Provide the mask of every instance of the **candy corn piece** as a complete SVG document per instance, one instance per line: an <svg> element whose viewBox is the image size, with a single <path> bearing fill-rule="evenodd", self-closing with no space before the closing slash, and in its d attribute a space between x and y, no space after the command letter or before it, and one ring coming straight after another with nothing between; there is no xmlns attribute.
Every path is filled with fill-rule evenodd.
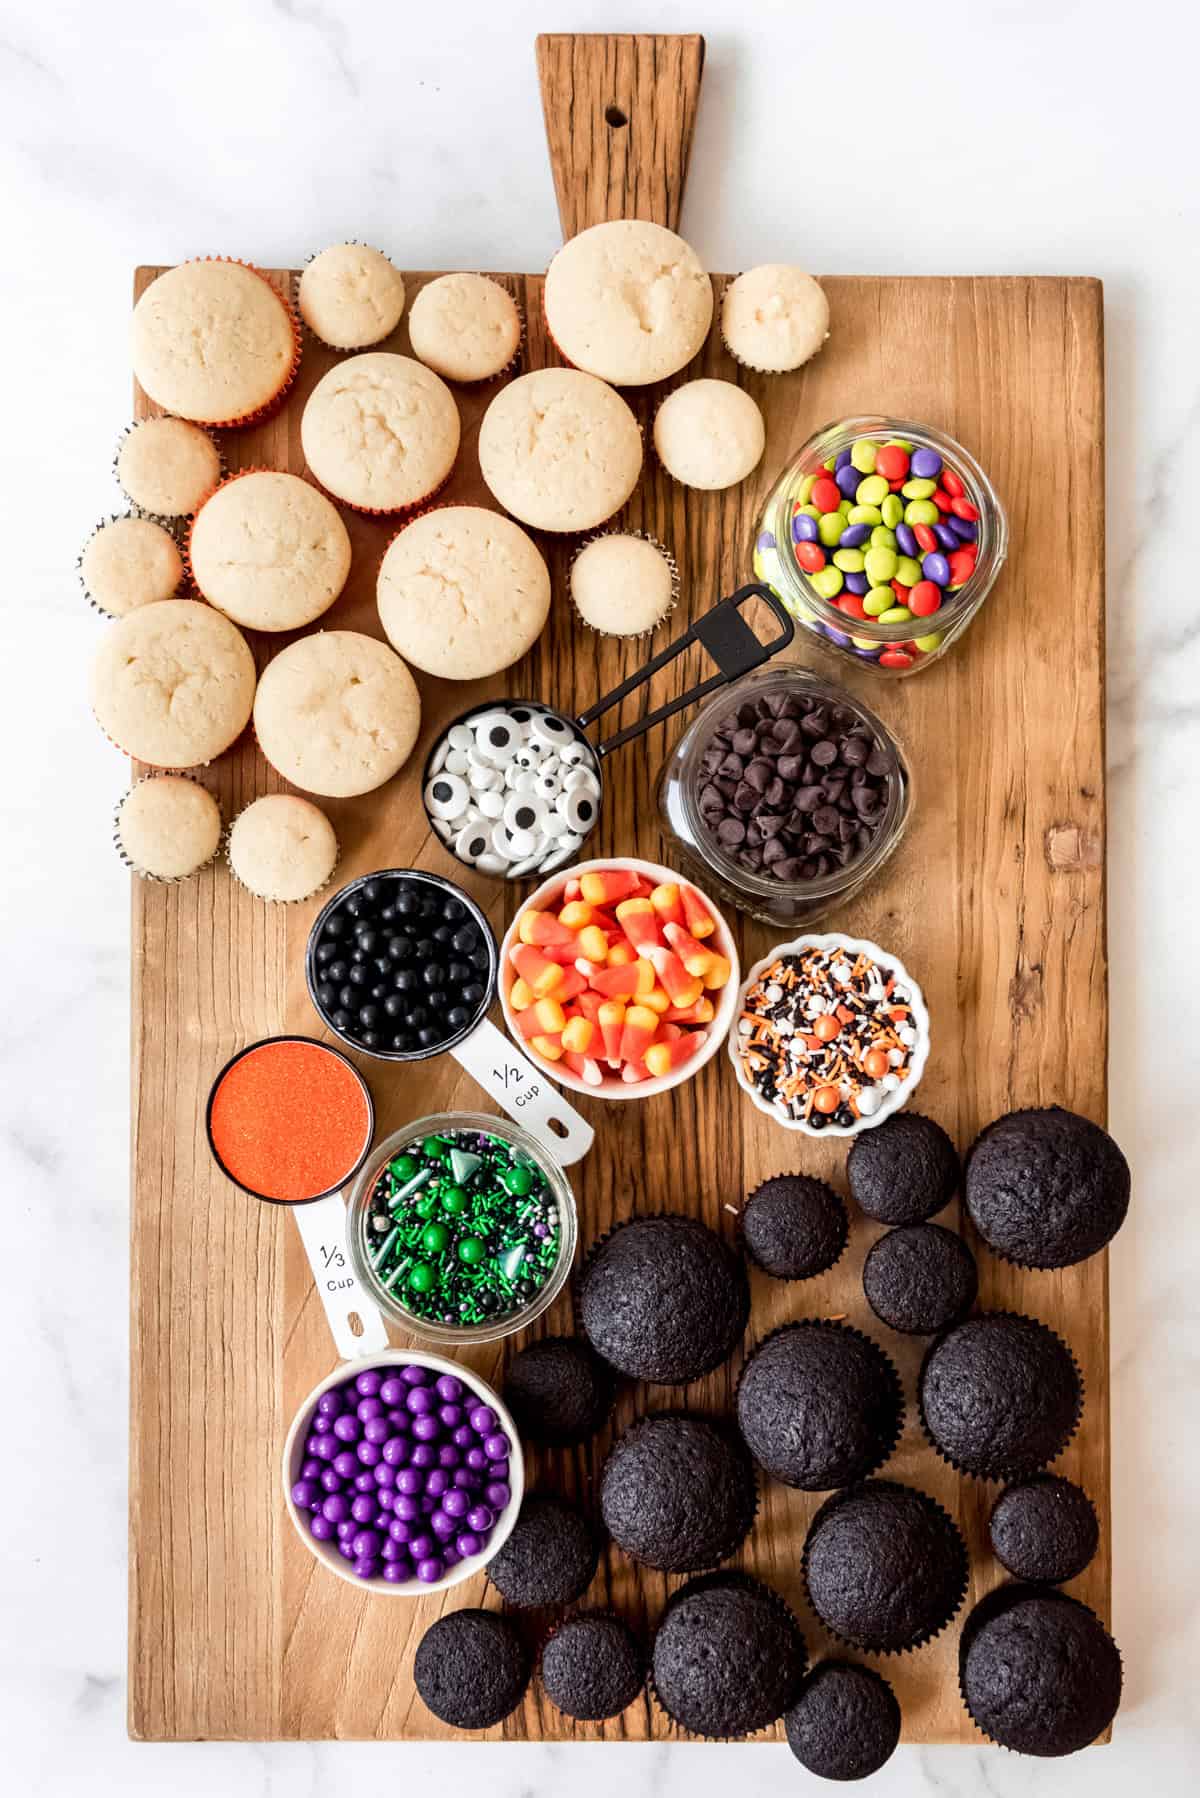
<svg viewBox="0 0 1200 1798"><path fill-rule="evenodd" d="M541 1033L541 1027L536 1019L536 1003L516 1013L515 1020L520 1035L528 1041L534 1036Z"/></svg>
<svg viewBox="0 0 1200 1798"><path fill-rule="evenodd" d="M575 965L564 968L563 980L553 989L553 997L564 1004L581 996L587 989L587 980Z"/></svg>
<svg viewBox="0 0 1200 1798"><path fill-rule="evenodd" d="M526 980L518 977L509 992L509 1002L515 1014L527 1010L534 1004L536 996Z"/></svg>
<svg viewBox="0 0 1200 1798"><path fill-rule="evenodd" d="M713 952L709 957L709 964L702 977L704 986L710 990L718 990L728 983L732 970L731 963L728 958Z"/></svg>
<svg viewBox="0 0 1200 1798"><path fill-rule="evenodd" d="M534 1008L536 1019L541 1033L548 1036L561 1035L566 1021L563 1007L556 997L547 997L537 1001Z"/></svg>
<svg viewBox="0 0 1200 1798"><path fill-rule="evenodd" d="M707 1039L707 1032L699 1030L682 1034L670 1041L656 1041L646 1049L644 1060L648 1073L654 1077L661 1077L681 1065L697 1052Z"/></svg>
<svg viewBox="0 0 1200 1798"><path fill-rule="evenodd" d="M566 1050L563 1056L564 1064L589 1086L597 1087L603 1085L604 1075L599 1063L590 1057Z"/></svg>
<svg viewBox="0 0 1200 1798"><path fill-rule="evenodd" d="M561 1035L537 1035L530 1039L530 1048L542 1058L553 1062L561 1059L564 1054Z"/></svg>
<svg viewBox="0 0 1200 1798"><path fill-rule="evenodd" d="M644 1061L626 1062L621 1069L621 1081L626 1084L632 1084L648 1078L648 1070Z"/></svg>
<svg viewBox="0 0 1200 1798"><path fill-rule="evenodd" d="M688 930L695 939L702 939L712 934L715 928L715 921L700 895L691 886L683 885L680 889L680 895Z"/></svg>
<svg viewBox="0 0 1200 1798"><path fill-rule="evenodd" d="M577 939L572 935L567 942L549 942L537 946L548 961L555 962L562 966L570 966L578 955Z"/></svg>
<svg viewBox="0 0 1200 1798"><path fill-rule="evenodd" d="M518 944L511 950L511 959L516 971L528 984L538 998L544 996L560 984L564 976L564 968L556 962L550 960L534 945Z"/></svg>
<svg viewBox="0 0 1200 1798"><path fill-rule="evenodd" d="M657 1031L659 1020L655 1012L639 1004L628 1006L625 1015L624 1024L619 1047L619 1060L623 1062L636 1062L640 1060L653 1040Z"/></svg>
<svg viewBox="0 0 1200 1798"><path fill-rule="evenodd" d="M605 1000L600 1006L598 1018L606 1060L615 1068L620 1062L620 1050L624 1027L626 1008L624 1001L619 999Z"/></svg>
<svg viewBox="0 0 1200 1798"><path fill-rule="evenodd" d="M667 992L674 1006L687 1007L695 1003L701 996L703 989L703 981L689 973L672 949L662 946L648 950L648 957L660 982Z"/></svg>
<svg viewBox="0 0 1200 1798"><path fill-rule="evenodd" d="M594 968L589 977L592 989L609 998L632 998L638 992L641 979L636 962L612 967Z"/></svg>
<svg viewBox="0 0 1200 1798"><path fill-rule="evenodd" d="M596 1032L596 1024L581 1014L566 1021L561 1033L564 1050L576 1054L586 1054L591 1045Z"/></svg>
<svg viewBox="0 0 1200 1798"><path fill-rule="evenodd" d="M595 963L603 964L609 959L609 942L605 931L596 923L590 923L581 928L575 938L578 954Z"/></svg>
<svg viewBox="0 0 1200 1798"><path fill-rule="evenodd" d="M636 898L627 900L617 906L616 915L627 939L637 953L645 953L647 946L660 944L662 940L657 915L649 899Z"/></svg>
<svg viewBox="0 0 1200 1798"><path fill-rule="evenodd" d="M593 906L612 905L639 892L641 883L638 875L631 870L619 869L592 870L579 877L580 896Z"/></svg>
<svg viewBox="0 0 1200 1798"><path fill-rule="evenodd" d="M602 922L601 915L594 908L582 900L575 900L564 905L558 915L558 922L570 930L578 931L591 924L596 924Z"/></svg>
<svg viewBox="0 0 1200 1798"><path fill-rule="evenodd" d="M553 943L569 943L573 941L573 932L550 912L526 908L519 921L518 934L522 943L540 946Z"/></svg>
<svg viewBox="0 0 1200 1798"><path fill-rule="evenodd" d="M673 923L684 925L685 921L680 888L677 883L664 883L654 888L650 896L651 903L662 924Z"/></svg>
<svg viewBox="0 0 1200 1798"><path fill-rule="evenodd" d="M664 1014L664 1021L685 1024L705 1025L712 1022L715 1015L715 1008L711 999L702 995L691 1007L673 1007Z"/></svg>
<svg viewBox="0 0 1200 1798"><path fill-rule="evenodd" d="M638 1002L657 1013L662 1018L671 1008L670 996L663 987L656 984L650 992L638 995Z"/></svg>
<svg viewBox="0 0 1200 1798"><path fill-rule="evenodd" d="M664 933L670 945L692 977L703 977L712 953L693 937L680 925L666 924Z"/></svg>
<svg viewBox="0 0 1200 1798"><path fill-rule="evenodd" d="M579 878L572 876L565 884L563 898L568 903L580 899L581 885Z"/></svg>
<svg viewBox="0 0 1200 1798"><path fill-rule="evenodd" d="M579 1013L588 1018L594 1023L599 1024L599 1014L604 1001L601 995L587 988L578 995L576 1001Z"/></svg>
<svg viewBox="0 0 1200 1798"><path fill-rule="evenodd" d="M616 966L632 964L637 959L637 951L623 934L619 938L610 942L608 949L608 963L612 966Z"/></svg>

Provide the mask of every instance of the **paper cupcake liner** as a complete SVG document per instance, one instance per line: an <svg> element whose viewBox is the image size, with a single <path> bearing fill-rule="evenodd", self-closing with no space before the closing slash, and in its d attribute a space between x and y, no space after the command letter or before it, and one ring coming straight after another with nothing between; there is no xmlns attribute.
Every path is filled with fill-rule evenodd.
<svg viewBox="0 0 1200 1798"><path fill-rule="evenodd" d="M903 1430L905 1415L903 1383L894 1361L875 1339L852 1325L839 1320L820 1318L801 1318L783 1323L755 1342L743 1361L733 1393L733 1412L736 1419L741 1388L748 1369L755 1356L772 1341L799 1329L818 1328L824 1332L836 1331L869 1345L886 1365L892 1389L893 1414L885 1445L870 1466L854 1478L853 1485L875 1476L894 1454ZM810 1490L795 1485L764 1468L768 1476L791 1490Z"/></svg>
<svg viewBox="0 0 1200 1798"><path fill-rule="evenodd" d="M109 525L127 518L135 518L156 524L172 538L180 552L182 567L180 579L173 593L166 595L166 599L193 598L188 559L176 527L176 521L130 504L125 511L106 515L100 518L87 537L76 559L75 566L81 589L90 608L103 618L112 621L123 614L112 614L90 591L83 576L83 558L88 546L99 532Z"/></svg>
<svg viewBox="0 0 1200 1798"><path fill-rule="evenodd" d="M614 1381L634 1378L609 1362L583 1327L581 1297L588 1273L599 1252L622 1230L632 1223L656 1216L682 1217L689 1222L704 1222L678 1212L641 1213L615 1224L594 1239L573 1272L570 1284L573 1328L608 1370ZM680 1381L641 1381L649 1386L668 1388L689 1384L696 1379L703 1378L730 1359L740 1344L736 1343L729 1351ZM745 1289L746 1308L741 1333L742 1338L749 1323L750 1304L749 1283L739 1262ZM718 1230L711 1230L726 1247L730 1247Z"/></svg>
<svg viewBox="0 0 1200 1798"><path fill-rule="evenodd" d="M889 1482L918 1493L949 1526L957 1545L960 1576L955 1596L942 1621L930 1627L911 1641L899 1646L884 1646L842 1633L829 1623L813 1600L809 1579L810 1546L820 1520L855 1493L864 1482L858 1481L836 1491L820 1506L807 1530L801 1557L801 1577L806 1601L823 1628L834 1640L860 1652L883 1655L899 1655L915 1652L940 1635L954 1620L966 1599L971 1571L970 1559L965 1539L955 1519L926 1491L905 1481Z"/></svg>
<svg viewBox="0 0 1200 1798"><path fill-rule="evenodd" d="M1026 1580L1012 1571L996 1550L992 1541L991 1526L995 1512L1011 1487L1008 1484L993 1502L989 1511L987 1523L988 1542L995 1559L1010 1577L1039 1590L1057 1590L1057 1582L1037 1580L1037 1581ZM1095 1505L1086 1491L1076 1482L1071 1482L1083 1498L1097 1527L1097 1540L1099 1537L1099 1519ZM1019 1485L1045 1476L1040 1472L1020 1476L1019 1480L1012 1483ZM1090 1565L1090 1561L1084 1565Z"/></svg>
<svg viewBox="0 0 1200 1798"><path fill-rule="evenodd" d="M925 1363L943 1341L969 1318L938 1333L926 1350L917 1382L917 1409L921 1429L929 1445L942 1461L961 1474L976 1479L1007 1482L1027 1477L1045 1469L1061 1455L1078 1431L1084 1406L1085 1385L1081 1368L1069 1344L1048 1325L1023 1313L1005 1310L989 1310L976 1314L988 1318L1009 1318L1034 1325L1051 1336L1068 1357L1076 1378L1076 1394L1074 1415L1069 1428L1052 1452L1034 1465L1000 1459L988 1463L986 1468L968 1466L942 1448L934 1438L926 1418L923 1396L923 1376Z"/></svg>
<svg viewBox="0 0 1200 1798"><path fill-rule="evenodd" d="M577 618L584 627L600 637L617 641L637 641L649 638L671 614L678 604L681 586L678 566L672 552L661 541L646 530L635 528L621 531L600 527L588 532L578 543L568 563L567 591ZM632 537L648 543L660 552L668 564L671 576L671 592L669 602L661 615L650 627L638 632L622 633L602 630L591 624L583 617L575 603L572 587L572 575L575 563L587 547L594 542L609 537Z"/></svg>
<svg viewBox="0 0 1200 1798"><path fill-rule="evenodd" d="M742 1223L745 1207L758 1191L772 1179L789 1177L784 1176L769 1176L768 1180L760 1182L747 1197L742 1209L738 1212L737 1227L739 1244L748 1262L767 1277L781 1284L802 1284L811 1279L818 1278L830 1271L842 1261L849 1245L850 1229L849 1213L845 1198L826 1183L821 1181L839 1202L843 1223L841 1246L833 1259L820 1269L811 1274L801 1275L779 1275L764 1266L755 1256L744 1238ZM793 1176L809 1178L814 1176Z"/></svg>
<svg viewBox="0 0 1200 1798"><path fill-rule="evenodd" d="M217 480L213 488L203 495L193 513L163 514L151 512L137 505L121 486L118 471L120 456L126 442L137 428L150 420L132 420L121 429L113 454L112 465L113 476L131 511L137 515L149 517L158 522L178 537L183 526L190 520L227 476L228 470L224 449L219 440L213 435L212 428L189 420L180 421L206 433L218 456ZM177 415L162 413L154 416L173 417Z"/></svg>
<svg viewBox="0 0 1200 1798"><path fill-rule="evenodd" d="M376 349L390 337L403 319L409 304L407 288L405 294L405 304L396 327L370 343L353 346L337 345L322 337L300 314L299 299L301 274L293 274L290 286L291 304L302 333L336 355L352 355L364 353ZM351 245L371 249L391 263L392 259L378 245L356 237L342 238L337 244L326 244L322 250L312 251L305 257L303 268L307 268L324 250Z"/></svg>
<svg viewBox="0 0 1200 1798"><path fill-rule="evenodd" d="M597 1490L599 1495L602 1488L605 1468L624 1440L646 1423L671 1418L707 1424L729 1444L745 1455L750 1467L752 1501L747 1525L735 1538L731 1535L713 1558L689 1569L665 1569L651 1562L611 1537L621 1553L636 1564L658 1572L676 1575L686 1573L689 1578L717 1570L743 1546L755 1527L761 1505L761 1488L758 1468L734 1423L727 1419L688 1411L680 1406L665 1410L644 1413L637 1417L612 1444L601 1467Z"/></svg>
<svg viewBox="0 0 1200 1798"><path fill-rule="evenodd" d="M830 339L831 332L827 331L822 341L812 353L801 362L788 369L767 369L739 354L729 343L724 331L723 318L725 296L734 280L739 279L744 270L729 281L722 291L720 301L714 307L714 315L723 348L738 365L753 373L776 378L797 372L816 359Z"/></svg>
<svg viewBox="0 0 1200 1798"><path fill-rule="evenodd" d="M975 1727L990 1745L998 1747L1007 1753L1020 1753L992 1735L975 1715L967 1699L964 1680L965 1658L971 1642L981 1626L1001 1616L1016 1603L1028 1597L1055 1598L1066 1603L1074 1603L1087 1612L1108 1636L1117 1655L1121 1678L1121 1694L1124 1689L1124 1662L1120 1649L1103 1622L1090 1607L1054 1586L1012 1581L992 1591L976 1604L964 1622L960 1635L957 1668L958 1689L963 1708Z"/></svg>
<svg viewBox="0 0 1200 1798"><path fill-rule="evenodd" d="M612 1713L606 1718L579 1719L567 1712L560 1713L581 1722L605 1722L622 1715L633 1704L646 1698L649 1660L642 1632L612 1607L577 1604L568 1608L561 1617L543 1622L538 1635L535 1658L535 1669L541 1677L541 1661L547 1647L566 1625L583 1620L608 1620L619 1625L632 1635L638 1647L642 1663L642 1681L638 1690L621 1711ZM547 1691L546 1696L555 1709L560 1710Z"/></svg>
<svg viewBox="0 0 1200 1798"><path fill-rule="evenodd" d="M293 342L292 361L280 387L265 403L249 412L231 418L187 420L210 430L248 428L264 422L280 410L294 381L300 365L302 350L302 336L299 318L290 297L280 294L261 269L241 258L221 256L189 258L188 262L212 262L233 263L247 270L263 282L286 313L291 327Z"/></svg>
<svg viewBox="0 0 1200 1798"><path fill-rule="evenodd" d="M235 884L264 905L286 907L306 903L329 888L333 881L342 860L342 850L340 841L335 834L336 853L334 863L325 879L310 892L297 899L278 899L269 897L257 892L242 879L234 867L230 853L230 844L234 825L237 821L236 816L230 823L223 837L224 859ZM243 812L248 809L248 805L242 808ZM314 799L308 802L314 804Z"/></svg>
<svg viewBox="0 0 1200 1798"><path fill-rule="evenodd" d="M648 1658L646 1688L657 1709L680 1730L699 1739L725 1742L754 1740L770 1733L797 1696L809 1666L808 1646L797 1618L781 1595L766 1583L751 1575L736 1570L705 1573L689 1579L667 1601L659 1628L680 1601L696 1592L717 1585L736 1585L766 1598L794 1632L799 1646L799 1669L795 1689L777 1716L754 1729L724 1734L697 1731L678 1719L663 1700L654 1679L653 1644Z"/></svg>
<svg viewBox="0 0 1200 1798"><path fill-rule="evenodd" d="M410 349L412 356L450 385L471 390L478 390L512 376L524 359L528 348L527 322L524 310L517 299L497 277L484 271L473 270L469 272L481 279L490 281L501 289L513 302L518 317L518 339L513 354L503 366L490 374L469 379L446 375L423 360L414 348Z"/></svg>
<svg viewBox="0 0 1200 1798"><path fill-rule="evenodd" d="M425 511L431 509L431 504L450 482L457 462L457 454L455 462L439 482L424 495L407 504L390 507L371 507L358 503L339 494L318 480L314 473L313 477L320 490L336 503L345 507L362 516L400 521L400 525L411 522Z"/></svg>
<svg viewBox="0 0 1200 1798"><path fill-rule="evenodd" d="M221 812L220 801L192 772L184 770L159 770L141 776L133 782L114 808L112 840L119 858L130 873L142 879L158 884L168 885L183 884L214 864L220 856L227 840L229 828L222 813L220 833L212 854L188 874L179 876L165 876L154 874L142 868L127 854L120 836L120 814L131 793L139 786L150 780L165 778L176 778L190 780L213 798Z"/></svg>

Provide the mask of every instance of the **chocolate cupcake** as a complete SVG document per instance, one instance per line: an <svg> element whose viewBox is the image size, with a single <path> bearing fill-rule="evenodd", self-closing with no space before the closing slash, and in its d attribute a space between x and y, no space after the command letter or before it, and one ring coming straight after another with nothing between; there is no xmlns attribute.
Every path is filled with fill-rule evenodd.
<svg viewBox="0 0 1200 1798"><path fill-rule="evenodd" d="M1049 1269L1075 1265L1100 1251L1115 1235L1126 1218L1130 1196L1130 1171L1122 1151L1103 1129L1081 1116L1057 1107L1013 1111L985 1128L968 1151L964 1189L967 1210L982 1239L1001 1257L1024 1268Z"/></svg>
<svg viewBox="0 0 1200 1798"><path fill-rule="evenodd" d="M510 1620L498 1613L466 1608L443 1615L428 1629L418 1646L414 1663L414 1683L423 1702L441 1721L456 1729L487 1729L500 1721L518 1705L530 1680L530 1661L518 1632Z"/></svg>
<svg viewBox="0 0 1200 1798"><path fill-rule="evenodd" d="M706 1418L676 1413L643 1418L620 1437L608 1456L601 1474L600 1501L604 1524L617 1545L635 1559L662 1571L693 1572L714 1566L736 1551L752 1527L757 1507L756 1479L751 1458L737 1436Z"/></svg>
<svg viewBox="0 0 1200 1798"><path fill-rule="evenodd" d="M548 1337L519 1351L509 1365L504 1384L504 1397L523 1437L546 1444L565 1446L584 1442L600 1429L612 1405L613 1383L608 1369L580 1337Z"/></svg>
<svg viewBox="0 0 1200 1798"><path fill-rule="evenodd" d="M583 1594L596 1570L600 1545L593 1527L578 1509L559 1497L533 1493L524 1496L515 1527L486 1569L492 1584L509 1603L522 1609L569 1603Z"/></svg>
<svg viewBox="0 0 1200 1798"><path fill-rule="evenodd" d="M602 1358L624 1375L653 1383L680 1384L702 1376L725 1360L740 1340L749 1315L749 1290L744 1268L716 1234L696 1220L679 1214L636 1218L616 1228L592 1249L579 1278L579 1318L584 1333Z"/></svg>
<svg viewBox="0 0 1200 1798"><path fill-rule="evenodd" d="M899 1744L901 1712L890 1683L873 1669L843 1660L827 1659L818 1664L806 1677L796 1702L784 1715L786 1739L793 1755L807 1771L827 1779L846 1781L869 1777L883 1766Z"/></svg>
<svg viewBox="0 0 1200 1798"><path fill-rule="evenodd" d="M699 1736L730 1739L744 1737L771 1724L796 1700L805 1671L806 1649L798 1624L781 1597L765 1584L741 1574L714 1574L687 1582L670 1600L654 1640L652 1656L653 1693L664 1710L681 1727Z"/></svg>
<svg viewBox="0 0 1200 1798"><path fill-rule="evenodd" d="M1009 1572L1022 1581L1055 1584L1075 1578L1092 1560L1099 1543L1099 1525L1094 1506L1081 1488L1059 1475L1041 1474L1008 1486L996 1501L989 1520L990 1541L996 1557Z"/></svg>
<svg viewBox="0 0 1200 1798"><path fill-rule="evenodd" d="M737 1424L755 1460L778 1481L806 1490L823 1490L859 1480L882 1465L894 1448L902 1426L904 1407L900 1378L885 1352L869 1338L844 1323L806 1320L779 1329L756 1347L743 1368L736 1397Z"/></svg>
<svg viewBox="0 0 1200 1798"><path fill-rule="evenodd" d="M830 1269L842 1255L848 1238L848 1219L845 1204L838 1194L822 1181L800 1175L779 1175L766 1180L750 1194L741 1217L742 1244L749 1258L766 1273L781 1280L805 1280Z"/></svg>
<svg viewBox="0 0 1200 1798"><path fill-rule="evenodd" d="M1013 1313L991 1312L967 1320L937 1339L926 1352L918 1380L918 1398L923 1428L938 1453L956 1469L978 1477L1008 1479L1037 1471L1059 1454L1077 1428L1083 1401L1082 1379L1070 1350L1054 1332L1040 1322Z"/></svg>
<svg viewBox="0 0 1200 1798"><path fill-rule="evenodd" d="M636 1635L622 1620L608 1613L597 1611L568 1618L552 1632L543 1649L541 1660L541 1682L552 1703L564 1714L583 1721L597 1721L613 1717L628 1707L643 1691L646 1671L645 1655Z"/></svg>
<svg viewBox="0 0 1200 1798"><path fill-rule="evenodd" d="M923 1222L946 1206L959 1190L960 1170L956 1151L947 1133L932 1120L910 1110L895 1114L877 1127L856 1136L847 1159L846 1170L852 1197L866 1215L889 1226Z"/></svg>
<svg viewBox="0 0 1200 1798"><path fill-rule="evenodd" d="M943 1226L927 1223L895 1227L877 1240L867 1254L862 1275L864 1293L876 1317L896 1331L909 1334L933 1334L961 1320L970 1310L977 1296L978 1278L974 1255L961 1237Z"/></svg>
<svg viewBox="0 0 1200 1798"><path fill-rule="evenodd" d="M960 1643L959 1674L963 1703L978 1728L992 1741L1017 1752L1045 1757L1065 1756L1088 1745L1109 1726L1119 1706L1122 1686L1122 1662L1116 1644L1091 1609L1057 1591L1017 1585L1000 1588L980 1602L966 1619Z"/></svg>
<svg viewBox="0 0 1200 1798"><path fill-rule="evenodd" d="M968 1555L961 1531L942 1507L922 1490L890 1481L870 1480L829 1497L815 1515L806 1538L801 1566L811 1607L831 1633L861 1650L895 1652L918 1647L940 1632L956 1613L967 1592Z"/></svg>

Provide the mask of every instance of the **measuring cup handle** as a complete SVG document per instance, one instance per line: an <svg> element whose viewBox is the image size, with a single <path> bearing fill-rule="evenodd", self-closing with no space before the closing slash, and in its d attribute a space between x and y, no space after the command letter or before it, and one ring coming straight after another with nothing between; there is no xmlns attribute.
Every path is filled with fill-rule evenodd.
<svg viewBox="0 0 1200 1798"><path fill-rule="evenodd" d="M521 1125L544 1146L558 1163L566 1167L581 1159L593 1145L594 1131L549 1081L503 1033L486 1018L449 1052L508 1115ZM563 1134L551 1127L557 1123Z"/></svg>
<svg viewBox="0 0 1200 1798"><path fill-rule="evenodd" d="M337 1351L346 1360L388 1348L389 1340L383 1317L356 1277L347 1245L347 1210L341 1193L294 1207L294 1217Z"/></svg>

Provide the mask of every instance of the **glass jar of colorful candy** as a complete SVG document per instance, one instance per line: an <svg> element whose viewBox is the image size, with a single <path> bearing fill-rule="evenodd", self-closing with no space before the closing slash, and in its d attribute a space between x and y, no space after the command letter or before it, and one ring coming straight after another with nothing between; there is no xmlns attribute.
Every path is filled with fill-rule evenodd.
<svg viewBox="0 0 1200 1798"><path fill-rule="evenodd" d="M577 1223L574 1195L562 1170L530 1134L514 1122L480 1114L446 1113L415 1120L376 1145L357 1180L349 1204L348 1237L355 1272L386 1315L424 1341L458 1346L497 1340L527 1326L553 1302L567 1278L576 1251Z"/></svg>
<svg viewBox="0 0 1200 1798"><path fill-rule="evenodd" d="M936 428L885 416L860 416L829 424L809 439L768 496L755 536L752 560L756 576L770 585L797 620L838 652L894 677L914 673L938 659L961 636L993 586L1007 553L1008 528L1003 509L986 475L966 449Z"/></svg>

